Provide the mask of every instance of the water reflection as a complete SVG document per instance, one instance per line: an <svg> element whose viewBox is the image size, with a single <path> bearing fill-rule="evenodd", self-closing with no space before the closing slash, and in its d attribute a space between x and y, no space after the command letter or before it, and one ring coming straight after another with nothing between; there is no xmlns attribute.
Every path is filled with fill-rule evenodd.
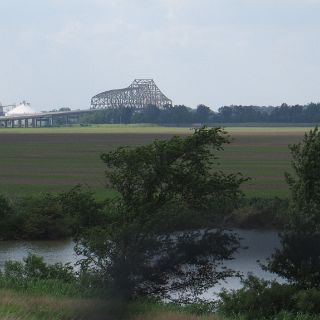
<svg viewBox="0 0 320 320"><path fill-rule="evenodd" d="M270 256L274 249L280 246L280 240L276 231L247 230L236 230L242 239L241 243L243 247L248 247L248 249L242 249L235 255L235 259L226 263L226 266L234 269L246 274L250 272L260 277L267 279L276 279L276 276L262 270L256 260L264 261ZM73 250L74 244L71 239L57 241L12 241L0 242L0 266L1 268L6 260L16 260L20 261L30 253L43 256L45 261L49 263L61 262L64 263L70 262L73 264L78 260ZM231 289L235 289L241 286L239 278L229 278L227 282L215 287L207 292L206 296L209 296L225 287Z"/></svg>
<svg viewBox="0 0 320 320"><path fill-rule="evenodd" d="M234 256L235 259L225 263L226 266L241 272L245 277L249 272L259 277L269 280L278 279L281 283L283 280L278 278L276 275L262 270L257 260L261 262L265 262L266 258L270 257L275 248L279 248L280 244L280 239L276 231L246 230L235 230L240 236L242 238L241 243L242 247L247 247L247 249L243 248ZM239 278L228 278L226 281L211 289L205 294L205 298L208 298L218 292L223 288L230 289L239 289L241 286L241 282Z"/></svg>
<svg viewBox="0 0 320 320"><path fill-rule="evenodd" d="M67 240L51 241L0 241L0 266L1 268L6 260L15 260L20 261L30 253L42 256L47 263L53 263L57 262L68 263L66 262L76 263L77 257L73 250L74 244L72 240L66 239Z"/></svg>

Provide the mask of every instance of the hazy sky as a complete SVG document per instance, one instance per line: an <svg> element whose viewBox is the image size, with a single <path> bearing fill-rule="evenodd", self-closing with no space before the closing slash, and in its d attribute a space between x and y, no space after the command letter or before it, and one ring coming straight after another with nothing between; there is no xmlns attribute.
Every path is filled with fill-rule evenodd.
<svg viewBox="0 0 320 320"><path fill-rule="evenodd" d="M91 96L106 90L128 86L134 78L154 78L162 91L177 104L184 104L193 107L202 102L215 110L222 105L241 104L276 105L286 102L290 104L320 102L320 0L27 0L0 0L0 39L1 43L0 60L0 101L5 104L28 100L37 111L66 106L74 108L89 107Z"/></svg>

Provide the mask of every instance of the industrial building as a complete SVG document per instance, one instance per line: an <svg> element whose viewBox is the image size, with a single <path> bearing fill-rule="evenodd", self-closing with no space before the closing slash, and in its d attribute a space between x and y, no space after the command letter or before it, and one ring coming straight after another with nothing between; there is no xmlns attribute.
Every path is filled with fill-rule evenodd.
<svg viewBox="0 0 320 320"><path fill-rule="evenodd" d="M31 108L30 104L29 104L24 101L18 105L0 106L0 127L10 128L19 127L44 127L60 125L66 125L78 123L80 118L83 114L89 113L95 111L91 109L87 110L58 111L54 112L37 112Z"/></svg>

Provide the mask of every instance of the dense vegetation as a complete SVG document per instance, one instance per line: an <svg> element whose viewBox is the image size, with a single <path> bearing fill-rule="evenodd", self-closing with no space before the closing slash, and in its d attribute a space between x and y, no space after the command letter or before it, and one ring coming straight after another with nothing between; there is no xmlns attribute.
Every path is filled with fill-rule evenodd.
<svg viewBox="0 0 320 320"><path fill-rule="evenodd" d="M162 298L172 298L171 292L186 296L186 292L193 297L224 279L235 274L231 269L221 269L222 261L230 259L239 246L239 240L235 234L218 229L182 231L183 225L197 216L202 217L208 223L218 228L223 217L235 208L242 194L239 188L246 179L240 174L227 174L219 170L213 170L217 151L222 150L222 145L229 142L229 138L221 128L200 128L188 137L183 138L176 136L167 140L157 140L147 145L134 148L121 148L102 155L102 159L107 165L106 175L110 184L118 193L95 218L82 225L78 238L77 252L86 257L82 262L82 267L98 278L101 284L127 299L144 296Z"/></svg>
<svg viewBox="0 0 320 320"><path fill-rule="evenodd" d="M243 288L231 293L226 291L220 294L221 299L220 303L200 302L183 305L172 303L163 304L159 301L147 299L138 299L125 304L121 301L107 295L105 290L101 290L88 285L88 275L82 272L75 272L71 266L58 263L53 265L48 265L39 257L30 255L21 262L7 262L0 276L0 316L6 320L5 316L16 319L141 319L178 320L192 319L221 320L271 319L278 320L314 320L318 319L320 300L320 295L318 289L300 289L296 286L265 281L251 276L245 280Z"/></svg>
<svg viewBox="0 0 320 320"><path fill-rule="evenodd" d="M282 284L264 281L251 276L244 283L244 287L237 291L222 293L221 311L228 315L241 314L247 319L258 319L263 317L271 319L279 313L284 311L297 313L298 312L320 315L320 278L319 274L320 266L320 190L319 186L320 180L320 133L317 127L305 135L303 142L290 146L292 154L292 164L294 175L286 174L292 193L291 208L289 212L287 225L281 236L281 247L275 250L263 268L287 280L287 284Z"/></svg>
<svg viewBox="0 0 320 320"><path fill-rule="evenodd" d="M0 214L2 218L0 224L0 236L1 240L24 239L59 239L75 235L77 221L80 212L86 213L92 220L98 210L104 207L104 200L110 196L114 196L116 192L109 192L113 187L109 185L107 189L100 191L97 199L96 192L85 187L78 186L62 192L44 192L40 193L30 192L29 196L17 195L15 191L10 195L0 196ZM224 218L218 221L211 216L207 217L204 211L193 216L190 220L186 214L179 219L179 229L187 228L192 229L213 226L218 222L229 227L260 228L282 228L286 217L282 214L288 210L288 199L273 198L267 195L263 198L244 198L236 200L237 208L233 209L234 203L221 199L226 194L221 194L220 200L229 205L229 210L233 210L232 214L219 215ZM88 162L93 163L87 170L93 170L100 171L100 176L103 176L103 167L96 169L95 165L100 163L94 159L98 157L96 149L89 149L90 158L86 157L79 162L79 153L83 150L75 147L74 154L77 158L73 166L70 165L72 159L64 160L63 165L71 171L72 176L76 175L76 170L80 167L81 171L85 170L83 163L88 167ZM47 171L48 167L43 167L43 163L35 162L35 151L33 151L32 164L28 162L28 158L24 158L22 165L27 163L29 168L34 165L40 171ZM37 146L37 156L46 153L47 149L39 148L45 140L41 134ZM54 148L57 144L61 149L71 150L74 144L64 144L60 147L60 140L65 137L54 141ZM55 170L60 171L67 169L58 164L50 168L50 175ZM227 151L216 150L215 155L222 158ZM216 207L217 201L213 202L204 201L202 205L206 203ZM55 163L56 159L49 152L49 160ZM104 135L99 136L99 143L104 142ZM58 153L56 157L66 157L65 153ZM224 166L216 166L217 160L214 164L219 172ZM42 181L48 177L40 175ZM230 174L238 170L228 170ZM201 183L197 185L200 193ZM214 200L215 191L210 198ZM121 141L127 141L126 135ZM195 193L197 189L188 191ZM42 184L41 189L47 190ZM240 164L236 169L242 169ZM36 172L32 171L32 178ZM141 140L145 143L150 140ZM148 144L145 150L149 151ZM86 149L88 144L83 144ZM107 151L113 148L107 147ZM58 152L53 150L54 155ZM9 155L14 156L15 152ZM82 219L86 216L82 214ZM111 137L108 141L112 142ZM134 150L133 145L130 149ZM200 198L196 195L195 199ZM233 142L228 147L232 146Z"/></svg>
<svg viewBox="0 0 320 320"><path fill-rule="evenodd" d="M59 239L71 236L75 234L77 229L82 222L81 217L86 215L91 216L103 205L95 200L92 192L80 186L76 186L67 192L55 193L42 193L31 196L13 200L0 195L0 240L25 239Z"/></svg>
<svg viewBox="0 0 320 320"><path fill-rule="evenodd" d="M250 276L243 281L243 287L238 290L229 292L225 291L219 294L221 299L218 304L219 312L227 317L231 317L242 316L239 318L245 320L262 319L311 319L319 319L320 311L320 291L316 288L303 289L298 286L290 284L281 284L275 281L266 281L253 276Z"/></svg>
<svg viewBox="0 0 320 320"><path fill-rule="evenodd" d="M114 198L98 202L90 191L77 187L66 193L43 195L39 198L25 198L17 211L5 197L0 197L1 234L5 235L17 227L20 234L35 234L39 237L53 237L57 232L61 235L73 235L77 243L76 252L81 255L80 268L77 272L67 264L46 265L40 257L30 256L23 262L7 262L0 276L0 288L24 290L51 290L55 293L59 287L62 295L87 296L114 298L125 303L143 298L152 298L159 303L160 299L166 298L192 306L192 312L207 313L214 311L229 319L317 319L320 314L319 272L320 262L320 187L320 133L317 127L308 133L301 143L290 146L292 157L292 174L285 174L292 194L289 210L283 220L286 224L281 236L281 245L261 267L286 279L287 283L268 282L251 276L244 280L242 290L220 293L220 303L199 302L196 297L209 287L232 275L237 275L237 271L222 268L224 260L232 258L232 254L239 248L238 236L221 228L243 197L239 187L247 179L238 173L226 173L216 167L216 154L230 138L219 128L208 129L204 127L195 131L193 135L183 138L175 137L134 148L122 148L103 154L102 158L107 168L106 175L107 181L117 192ZM197 231L180 226L198 216L211 227L205 230ZM282 200L275 200L278 206L286 205ZM277 211L274 218L279 219ZM172 297L172 292L179 294Z"/></svg>
<svg viewBox="0 0 320 320"><path fill-rule="evenodd" d="M290 106L286 104L274 107L270 106L266 107L234 105L230 106L223 106L216 112L204 105L199 105L195 110L184 105L166 106L161 109L151 105L141 110L132 109L127 107L102 109L90 114L84 115L81 119L82 124L122 123L149 123L175 125L181 124L204 123L316 123L320 121L320 103L312 103L305 105L296 105Z"/></svg>

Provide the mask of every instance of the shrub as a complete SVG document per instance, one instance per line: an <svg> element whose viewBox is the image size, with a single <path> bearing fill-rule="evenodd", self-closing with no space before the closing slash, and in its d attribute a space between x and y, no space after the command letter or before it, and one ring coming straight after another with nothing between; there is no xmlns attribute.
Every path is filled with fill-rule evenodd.
<svg viewBox="0 0 320 320"><path fill-rule="evenodd" d="M292 163L291 163L294 175L286 173L286 179L291 191L292 200L291 219L291 224L290 229L299 232L312 233L316 233L320 232L320 130L316 127L308 133L306 133L302 142L300 143L289 146L292 157Z"/></svg>
<svg viewBox="0 0 320 320"><path fill-rule="evenodd" d="M76 281L76 276L73 267L69 264L56 263L51 265L45 263L43 257L38 256L30 254L21 262L15 261L6 261L4 267L4 272L2 273L2 277L14 279L18 281L27 281L33 279L60 280L64 282L70 283Z"/></svg>
<svg viewBox="0 0 320 320"><path fill-rule="evenodd" d="M320 293L319 289L312 288L307 290L302 290L297 293L296 293L294 298L296 301L296 307L298 311L314 314L314 313L319 314L320 314Z"/></svg>
<svg viewBox="0 0 320 320"><path fill-rule="evenodd" d="M304 290L294 285L286 284L280 284L274 281L266 281L250 275L243 283L243 288L231 291L223 291L220 295L221 300L218 305L219 312L227 316L235 317L240 316L247 320L258 319L314 319L306 315L320 315L320 291L315 288Z"/></svg>
<svg viewBox="0 0 320 320"><path fill-rule="evenodd" d="M290 310L293 309L294 303L292 300L292 296L297 290L292 286L279 284L275 282L269 282L250 275L243 283L243 288L236 291L226 292L228 291L223 291L220 295L221 301L218 308L220 312L228 316L235 316L241 314L247 319L258 319L278 314L282 310L286 308Z"/></svg>
<svg viewBox="0 0 320 320"><path fill-rule="evenodd" d="M6 240L12 238L14 238L21 234L21 230L23 225L23 222L20 216L18 215L13 206L9 201L8 199L1 195L0 196L0 240Z"/></svg>
<svg viewBox="0 0 320 320"><path fill-rule="evenodd" d="M277 274L287 279L291 283L295 284L300 287L306 289L314 287L320 288L320 233L315 234L293 233L287 232L281 236L281 248L275 250L271 257L263 268L269 271Z"/></svg>
<svg viewBox="0 0 320 320"><path fill-rule="evenodd" d="M44 262L43 257L29 254L29 256L23 259L23 261L6 261L3 269L0 273L0 288L13 289L19 291L41 294L48 294L58 296L87 297L105 297L105 292L96 288L98 285L94 282L95 288L90 281L85 281L85 274L78 274L69 263L65 264L60 263L48 264Z"/></svg>
<svg viewBox="0 0 320 320"><path fill-rule="evenodd" d="M25 222L24 227L24 237L35 239L53 239L59 237L64 237L70 235L69 229L66 223L64 214L61 207L54 194L46 193L44 194L34 195L23 199L19 209L22 213Z"/></svg>
<svg viewBox="0 0 320 320"><path fill-rule="evenodd" d="M0 240L25 239L57 239L76 235L82 227L90 225L93 221L97 222L97 214L103 204L94 200L93 193L89 190L79 185L66 192L56 193L45 193L35 194L18 200L13 204L7 199L0 195Z"/></svg>
<svg viewBox="0 0 320 320"><path fill-rule="evenodd" d="M258 198L254 197L243 201L240 208L234 211L231 217L231 225L234 225L238 227L249 228L283 228L283 226L287 224L288 220L289 199L281 199L276 197L272 198Z"/></svg>

